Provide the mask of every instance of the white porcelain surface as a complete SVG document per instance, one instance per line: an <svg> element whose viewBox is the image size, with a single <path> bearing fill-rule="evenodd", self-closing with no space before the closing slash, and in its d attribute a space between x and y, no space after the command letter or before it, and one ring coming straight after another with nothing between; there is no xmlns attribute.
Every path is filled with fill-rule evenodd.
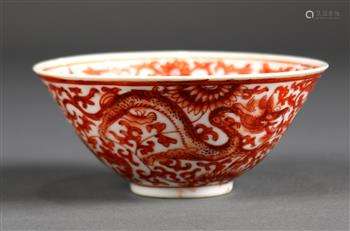
<svg viewBox="0 0 350 231"><path fill-rule="evenodd" d="M131 183L130 186L132 192L139 195L144 196L152 197L167 198L199 198L217 196L226 194L231 192L233 187L233 181L231 181L226 183L218 185L214 185L198 187L174 188L146 187Z"/></svg>

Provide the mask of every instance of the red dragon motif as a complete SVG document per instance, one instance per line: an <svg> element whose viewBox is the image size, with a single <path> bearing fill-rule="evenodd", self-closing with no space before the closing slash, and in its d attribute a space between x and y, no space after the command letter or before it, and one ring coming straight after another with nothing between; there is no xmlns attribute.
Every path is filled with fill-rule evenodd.
<svg viewBox="0 0 350 231"><path fill-rule="evenodd" d="M133 86L123 86L115 82L90 85L86 83L62 82L43 77L45 83L82 139L98 158L125 177L138 184L149 186L170 187L198 186L226 182L255 166L279 140L306 99L307 95L312 89L318 76L309 76L299 80L280 81L277 79L272 82L260 83L250 82L198 83L165 84L161 83L140 83Z"/></svg>

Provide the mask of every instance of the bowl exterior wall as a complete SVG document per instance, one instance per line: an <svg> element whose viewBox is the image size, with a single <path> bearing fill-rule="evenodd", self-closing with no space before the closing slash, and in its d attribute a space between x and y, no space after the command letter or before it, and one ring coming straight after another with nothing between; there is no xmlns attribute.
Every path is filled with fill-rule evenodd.
<svg viewBox="0 0 350 231"><path fill-rule="evenodd" d="M309 93L313 88L319 76L312 75L300 78L229 81L140 82L101 82L61 80L42 76L43 81L84 143L101 161L127 179L139 185L162 187L189 187L220 184L231 180L259 163L278 142L304 103Z"/></svg>

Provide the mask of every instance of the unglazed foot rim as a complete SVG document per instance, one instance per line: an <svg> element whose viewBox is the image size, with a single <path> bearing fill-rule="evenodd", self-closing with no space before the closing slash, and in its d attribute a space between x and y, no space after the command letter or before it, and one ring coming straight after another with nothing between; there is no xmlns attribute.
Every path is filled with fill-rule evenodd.
<svg viewBox="0 0 350 231"><path fill-rule="evenodd" d="M226 194L231 192L233 187L233 181L231 181L226 183L218 185L203 186L197 187L172 188L156 187L151 187L143 186L131 183L130 188L132 192L138 195L150 197L167 198L197 198L210 197L222 195Z"/></svg>

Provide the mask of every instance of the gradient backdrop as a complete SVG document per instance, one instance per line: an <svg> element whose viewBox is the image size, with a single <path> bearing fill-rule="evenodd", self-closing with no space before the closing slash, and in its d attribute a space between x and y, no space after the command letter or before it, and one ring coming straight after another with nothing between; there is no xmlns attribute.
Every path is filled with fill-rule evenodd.
<svg viewBox="0 0 350 231"><path fill-rule="evenodd" d="M348 154L349 86L349 8L346 2L310 2L292 1L279 3L267 2L202 1L178 2L170 1L163 3L159 1L137 2L63 2L51 1L11 2L2 3L2 24L4 95L3 127L4 139L2 166L4 185L0 187L3 194L3 230L10 230L115 229L148 229L152 230L163 229L191 230L238 229L274 229L349 230L349 158ZM169 50L173 49L247 51L277 53L306 56L323 59L330 63L330 67L280 143L258 167L236 180L234 193L220 197L206 199L172 200L144 198L131 194L125 181L98 162L79 140L43 85L30 69L34 63L45 59L86 53L120 51L157 50ZM303 15L307 9L339 12L339 17L309 20Z"/></svg>

